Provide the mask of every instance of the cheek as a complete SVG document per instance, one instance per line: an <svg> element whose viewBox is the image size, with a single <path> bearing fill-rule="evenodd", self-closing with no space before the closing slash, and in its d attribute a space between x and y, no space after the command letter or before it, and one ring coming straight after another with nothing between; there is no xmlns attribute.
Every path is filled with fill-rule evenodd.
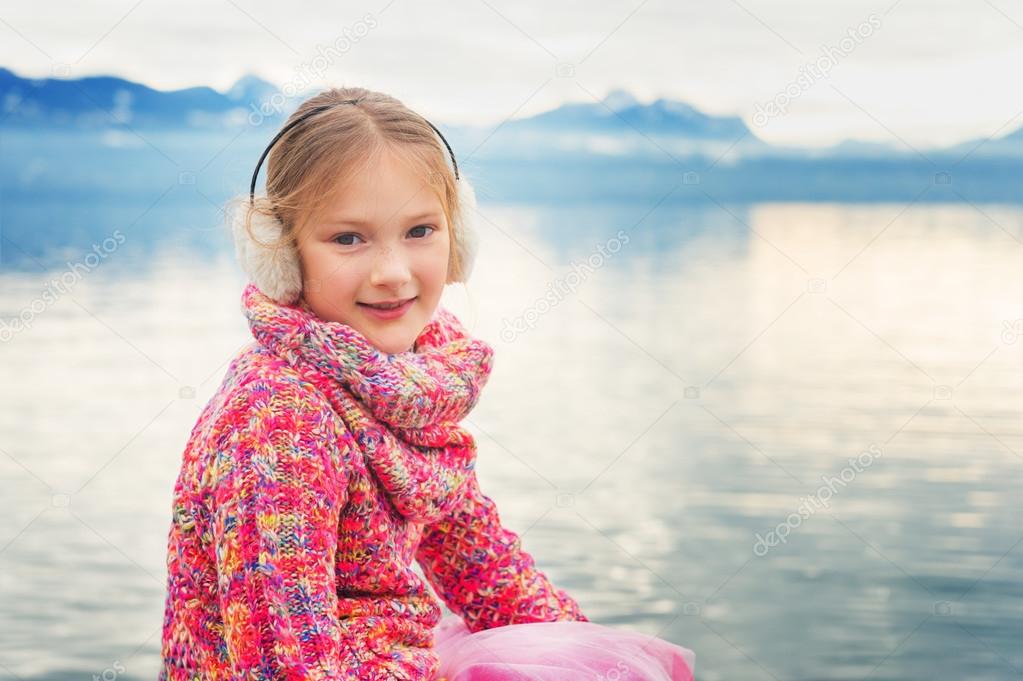
<svg viewBox="0 0 1023 681"><path fill-rule="evenodd" d="M335 290L346 287L357 274L353 274L358 264L349 259L341 257L327 244L315 244L303 249L300 254L304 277L313 290L327 288Z"/></svg>
<svg viewBox="0 0 1023 681"><path fill-rule="evenodd" d="M431 249L430 257L434 267L446 270L448 262L452 256L453 245L447 237L445 239L438 242L435 248Z"/></svg>
<svg viewBox="0 0 1023 681"><path fill-rule="evenodd" d="M364 263L359 258L343 258L335 255L331 257L326 257L321 264L321 276L325 285L336 292L353 292L360 288L361 282L369 277L369 271L364 267Z"/></svg>
<svg viewBox="0 0 1023 681"><path fill-rule="evenodd" d="M443 283L447 277L449 254L447 247L446 246L431 249L423 253L419 259L417 268L419 277L424 280L434 283L438 282Z"/></svg>

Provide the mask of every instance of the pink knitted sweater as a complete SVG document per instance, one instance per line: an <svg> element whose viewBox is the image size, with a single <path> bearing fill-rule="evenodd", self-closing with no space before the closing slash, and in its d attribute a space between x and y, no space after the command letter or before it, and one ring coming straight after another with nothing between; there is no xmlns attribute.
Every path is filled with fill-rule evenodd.
<svg viewBox="0 0 1023 681"><path fill-rule="evenodd" d="M495 504L480 490L475 473L476 442L457 423L474 405L490 371L492 350L484 342L469 338L454 315L440 307L409 353L386 355L375 350L349 326L320 320L304 303L281 307L249 284L241 301L256 340L233 359L221 386L202 411L188 441L173 495L173 519L168 536L167 591L162 643L161 681L260 679L434 679L439 663L433 645L433 629L443 615L435 594L474 631L516 623L586 619L577 602L540 572L515 533L502 526ZM413 560L419 563L427 583L413 571Z"/></svg>

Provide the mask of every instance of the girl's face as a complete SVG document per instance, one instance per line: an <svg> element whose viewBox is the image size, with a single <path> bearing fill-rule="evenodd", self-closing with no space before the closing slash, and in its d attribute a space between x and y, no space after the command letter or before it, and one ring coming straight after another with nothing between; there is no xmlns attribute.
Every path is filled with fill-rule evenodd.
<svg viewBox="0 0 1023 681"><path fill-rule="evenodd" d="M450 242L449 228L440 201L425 180L386 151L368 163L336 199L311 218L297 246L303 273L303 299L320 318L347 324L365 336L376 348L390 355L409 350L438 305L447 276ZM401 309L387 313L376 312L370 305L403 301Z"/></svg>

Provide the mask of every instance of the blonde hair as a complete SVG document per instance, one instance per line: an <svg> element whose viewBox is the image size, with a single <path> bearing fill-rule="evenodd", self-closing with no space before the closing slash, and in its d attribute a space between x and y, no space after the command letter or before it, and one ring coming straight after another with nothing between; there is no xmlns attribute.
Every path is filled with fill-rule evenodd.
<svg viewBox="0 0 1023 681"><path fill-rule="evenodd" d="M457 246L461 238L464 216L460 214L457 185L448 152L429 123L394 97L359 87L326 89L305 101L290 115L286 125L317 107L332 105L291 129L274 144L266 160L266 197L257 195L250 206L248 196L232 202L245 201L245 206L235 206L235 210L245 210L245 230L255 243L274 250L284 247L296 248L310 218L320 210L370 162L383 153L390 152L424 178L424 183L439 199L449 226L450 248L448 282L460 279L462 265ZM255 212L280 221L283 227L280 239L272 244L259 241L252 232L252 217ZM346 104L344 100L357 100L356 104Z"/></svg>

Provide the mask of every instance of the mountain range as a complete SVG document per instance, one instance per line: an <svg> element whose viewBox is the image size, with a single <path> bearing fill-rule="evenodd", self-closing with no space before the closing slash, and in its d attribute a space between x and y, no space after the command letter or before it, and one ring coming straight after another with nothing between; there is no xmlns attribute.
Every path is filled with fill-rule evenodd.
<svg viewBox="0 0 1023 681"><path fill-rule="evenodd" d="M711 156L728 163L745 158L842 159L897 159L915 154L912 150L885 144L848 140L824 149L775 146L759 138L739 116L712 116L685 102L662 98L644 104L624 89L611 90L601 101L566 103L547 111L494 126L443 126L446 137L474 149L487 142L482 156L518 159L536 159L552 155L639 158L667 154L681 157L699 155ZM96 76L74 79L22 77L0 67L0 128L58 128L75 130L144 129L217 129L249 124L279 125L301 99L285 100L276 85L253 75L245 75L224 92L204 86L164 91L115 76ZM1023 157L1023 127L994 140L967 140L950 148L928 151L935 156L971 153L983 157Z"/></svg>

